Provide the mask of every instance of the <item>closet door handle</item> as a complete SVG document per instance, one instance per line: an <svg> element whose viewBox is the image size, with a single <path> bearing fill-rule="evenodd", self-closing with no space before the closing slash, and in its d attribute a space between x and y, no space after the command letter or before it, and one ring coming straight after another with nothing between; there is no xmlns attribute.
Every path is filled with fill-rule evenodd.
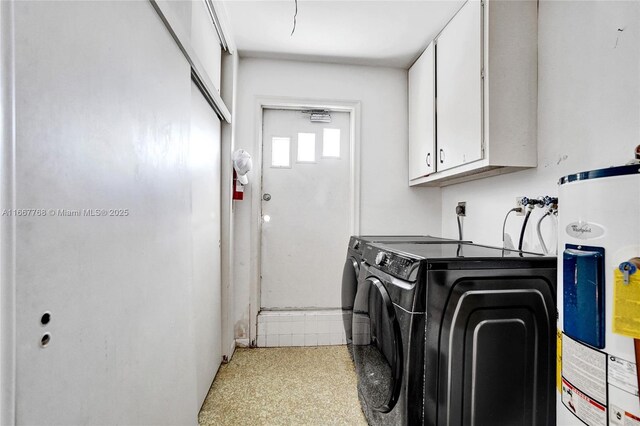
<svg viewBox="0 0 640 426"><path fill-rule="evenodd" d="M439 150L440 163L443 163L444 161L444 150L442 149Z"/></svg>
<svg viewBox="0 0 640 426"><path fill-rule="evenodd" d="M431 167L431 153L428 153L426 157L426 163L428 167Z"/></svg>

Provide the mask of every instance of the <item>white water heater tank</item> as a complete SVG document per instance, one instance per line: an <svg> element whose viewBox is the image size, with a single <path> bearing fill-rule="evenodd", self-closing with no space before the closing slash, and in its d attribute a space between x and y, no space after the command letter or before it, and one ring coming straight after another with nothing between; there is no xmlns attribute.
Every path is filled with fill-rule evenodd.
<svg viewBox="0 0 640 426"><path fill-rule="evenodd" d="M583 425L606 426L640 426L640 401L638 391L639 378L637 368L640 346L640 328L640 163L585 172L563 177L559 183L558 271L557 424L561 426Z"/></svg>

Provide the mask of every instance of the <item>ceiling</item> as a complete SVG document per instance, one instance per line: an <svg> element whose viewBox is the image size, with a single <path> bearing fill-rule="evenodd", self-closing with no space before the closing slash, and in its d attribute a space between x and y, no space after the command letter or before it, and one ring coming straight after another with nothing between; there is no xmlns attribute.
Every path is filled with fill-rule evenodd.
<svg viewBox="0 0 640 426"><path fill-rule="evenodd" d="M224 3L234 39L241 56L317 61L408 68L427 45L439 32L462 5L465 0L449 0L445 1L417 0L412 1L398 0L377 1L357 0L298 0L297 28L292 36L293 20L296 6L294 0L264 0L260 1L226 0Z"/></svg>

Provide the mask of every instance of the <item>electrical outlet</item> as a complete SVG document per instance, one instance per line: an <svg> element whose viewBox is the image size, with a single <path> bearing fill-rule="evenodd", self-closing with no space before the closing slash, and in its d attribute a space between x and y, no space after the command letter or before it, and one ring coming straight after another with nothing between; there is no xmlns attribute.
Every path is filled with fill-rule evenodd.
<svg viewBox="0 0 640 426"><path fill-rule="evenodd" d="M515 212L517 216L524 216L525 214L525 208L522 204L522 199L525 197L516 197L516 203L515 207L518 208L520 208L520 210Z"/></svg>
<svg viewBox="0 0 640 426"><path fill-rule="evenodd" d="M458 202L457 206L456 207L456 215L458 216L465 217L466 215L466 202Z"/></svg>

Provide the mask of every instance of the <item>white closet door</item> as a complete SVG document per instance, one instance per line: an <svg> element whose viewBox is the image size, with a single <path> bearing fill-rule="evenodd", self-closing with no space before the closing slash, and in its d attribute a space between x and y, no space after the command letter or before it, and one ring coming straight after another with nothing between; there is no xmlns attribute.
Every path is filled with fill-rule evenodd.
<svg viewBox="0 0 640 426"><path fill-rule="evenodd" d="M469 0L445 28L437 39L436 55L437 59L437 142L438 172L477 160L482 158L482 8L479 0Z"/></svg>
<svg viewBox="0 0 640 426"><path fill-rule="evenodd" d="M195 328L195 349L196 357L198 401L202 405L222 360L221 341L221 287L220 264L220 192L221 188L220 155L220 121L196 85L192 82L190 146L190 152L192 180L192 217L194 297L193 313Z"/></svg>
<svg viewBox="0 0 640 426"><path fill-rule="evenodd" d="M432 42L409 70L409 180L425 176L435 171L436 162L434 157L435 141L435 56L434 43Z"/></svg>
<svg viewBox="0 0 640 426"><path fill-rule="evenodd" d="M16 108L17 112L16 201L18 207L49 210L46 216L21 217L17 220L16 243L17 423L27 425L142 425L181 425L197 423L196 379L193 316L192 216L189 144L191 90L189 65L149 1L15 2ZM106 216L86 215L84 209L106 209ZM47 346L40 346L45 333L51 333ZM41 324L41 316L50 311L49 323Z"/></svg>

